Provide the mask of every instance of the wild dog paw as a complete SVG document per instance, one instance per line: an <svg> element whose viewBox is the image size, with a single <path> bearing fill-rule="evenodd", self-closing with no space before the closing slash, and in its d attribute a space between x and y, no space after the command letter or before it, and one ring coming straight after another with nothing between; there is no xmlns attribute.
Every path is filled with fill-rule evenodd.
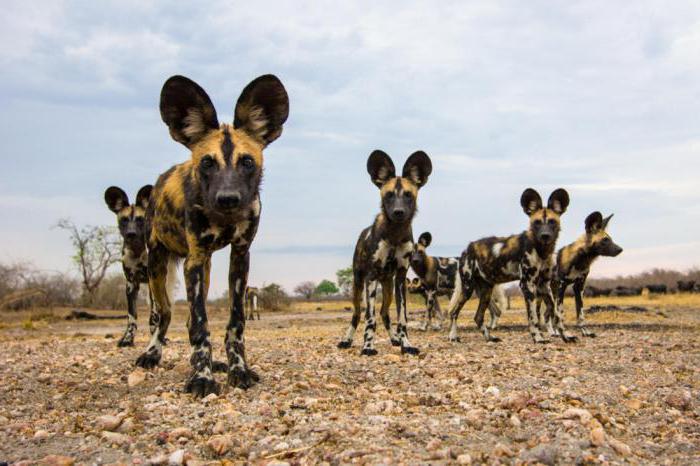
<svg viewBox="0 0 700 466"><path fill-rule="evenodd" d="M401 346L401 342L400 339L396 338L391 338L390 341L392 346L398 347Z"/></svg>
<svg viewBox="0 0 700 466"><path fill-rule="evenodd" d="M133 347L134 345L133 335L124 335L117 343L117 347Z"/></svg>
<svg viewBox="0 0 700 466"><path fill-rule="evenodd" d="M136 366L141 367L145 369L150 369L155 367L158 365L161 358L161 352L154 350L148 350L140 355L137 359L135 363Z"/></svg>
<svg viewBox="0 0 700 466"><path fill-rule="evenodd" d="M499 337L498 337L490 335L487 340L488 342L497 343L501 342L503 340Z"/></svg>
<svg viewBox="0 0 700 466"><path fill-rule="evenodd" d="M458 336L454 335L450 335L449 337L448 335L448 341L451 342L456 343L461 342L461 338Z"/></svg>
<svg viewBox="0 0 700 466"><path fill-rule="evenodd" d="M546 344L550 343L550 340L545 338L540 334L535 334L537 335L533 335L533 339L534 343L539 344Z"/></svg>
<svg viewBox="0 0 700 466"><path fill-rule="evenodd" d="M225 373L223 372L228 372L228 364L222 361L212 361L212 371L215 372L220 372Z"/></svg>
<svg viewBox="0 0 700 466"><path fill-rule="evenodd" d="M239 388L243 389L247 389L251 387L260 380L259 375L254 371L250 369L246 368L235 367L229 371L227 381L230 386Z"/></svg>
<svg viewBox="0 0 700 466"><path fill-rule="evenodd" d="M372 348L363 348L360 354L364 356L373 356L378 354L378 352L376 349Z"/></svg>
<svg viewBox="0 0 700 466"><path fill-rule="evenodd" d="M218 395L220 392L219 384L212 378L202 376L195 372L189 378L185 385L185 391L192 394L196 398L202 398L213 393Z"/></svg>
<svg viewBox="0 0 700 466"><path fill-rule="evenodd" d="M337 345L338 348L342 349L346 349L351 347L352 343L352 341L342 340Z"/></svg>
<svg viewBox="0 0 700 466"><path fill-rule="evenodd" d="M401 354L417 355L421 352L420 351L417 347L409 346L402 346L401 349Z"/></svg>
<svg viewBox="0 0 700 466"><path fill-rule="evenodd" d="M578 337L571 335L567 335L563 333L562 333L561 337L564 342L567 343L574 343L578 341Z"/></svg>

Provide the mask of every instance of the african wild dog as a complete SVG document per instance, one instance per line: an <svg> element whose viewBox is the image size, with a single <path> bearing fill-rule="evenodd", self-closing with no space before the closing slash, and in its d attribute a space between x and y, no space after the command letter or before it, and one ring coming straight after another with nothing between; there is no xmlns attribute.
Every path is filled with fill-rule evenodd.
<svg viewBox="0 0 700 466"><path fill-rule="evenodd" d="M501 341L491 335L489 329L484 323L484 313L492 294L493 287L497 284L518 280L526 302L529 331L535 343L544 343L548 341L542 335L537 325L535 297L540 296L544 299L549 311L557 318L555 322L558 333L565 342L573 342L578 338L566 334L560 312L554 299L550 283L554 266L554 250L560 227L560 216L565 212L569 202L568 193L563 189L557 189L550 195L547 207L543 207L541 196L534 190L529 188L523 192L520 203L524 211L529 217L529 228L523 233L506 237L489 237L470 243L461 256L455 289L450 302L451 329L449 335L449 341L459 341L457 334L457 320L460 310L475 291L479 293L479 303L474 319L487 341Z"/></svg>
<svg viewBox="0 0 700 466"><path fill-rule="evenodd" d="M248 311L247 320L254 320L254 314L258 314L257 315L258 320L260 320L260 313L258 308L259 294L259 289L256 287L246 287L245 299L246 303L246 307Z"/></svg>
<svg viewBox="0 0 700 466"><path fill-rule="evenodd" d="M205 306L208 289L212 252L231 245L229 272L230 319L227 326L225 344L228 361L228 384L247 389L259 379L246 363L244 347L244 299L249 267L249 249L257 230L261 208L259 189L262 177L263 149L280 136L289 108L287 93L279 79L272 75L263 75L255 79L244 88L235 106L233 124L219 124L215 108L205 91L193 81L182 76L173 76L164 83L160 99L160 112L172 138L186 146L191 152L191 158L163 173L156 183L147 214L151 227L149 242L149 280L159 318L158 327L145 351L135 364L148 368L157 365L161 357L161 345L171 318L171 302L167 290L170 265L179 258L185 258L184 271L187 296L191 308L188 323L192 371L185 385L186 390L199 397L218 392L220 388L213 377L212 353Z"/></svg>
<svg viewBox="0 0 700 466"><path fill-rule="evenodd" d="M590 214L585 220L585 234L572 243L563 247L558 251L554 275L552 282L552 289L557 298L557 306L562 315L565 292L569 285L573 285L573 289L576 307L577 325L583 336L594 337L596 335L585 327L585 315L583 309L583 294L592 263L600 256L614 257L622 253L622 248L615 243L606 231L609 222L613 215L604 218L600 212L596 211ZM544 331L545 327L549 329L550 334L554 334L552 327L552 316L548 312L544 317L540 312L540 303L538 298L537 309L540 329Z"/></svg>
<svg viewBox="0 0 700 466"><path fill-rule="evenodd" d="M696 291L696 281L694 280L690 280L686 281L682 280L678 280L680 281L677 281L677 291L680 292L687 292L692 293L692 292Z"/></svg>
<svg viewBox="0 0 700 466"><path fill-rule="evenodd" d="M148 283L146 238L147 240L147 228L145 216L153 185L145 185L138 191L134 205L130 204L127 194L120 188L115 186L109 187L104 194L105 201L109 209L117 215L118 228L123 240L122 251L122 264L126 282L126 293L128 313L128 318L126 330L117 344L120 347L133 346L135 334L137 327L137 309L136 302L141 283ZM154 322L153 305L149 289L150 318L151 334L154 330Z"/></svg>
<svg viewBox="0 0 700 466"><path fill-rule="evenodd" d="M418 354L420 350L409 343L407 332L406 286L405 280L409 265L409 259L413 246L413 238L411 224L416 211L418 191L427 181L432 171L432 165L429 156L421 151L414 152L404 164L401 178L396 176L394 163L387 154L376 149L368 158L367 169L373 183L380 189L381 203L381 212L377 215L373 224L361 232L355 249L353 261L353 299L354 311L351 322L344 337L338 344L338 348L349 348L360 320L362 300L364 296L366 308L365 317L366 325L362 355L377 355L374 345L376 327L375 302L379 283L382 288L382 303L380 314L393 346L401 346L401 353ZM392 300L392 288L395 296L398 322L395 334L392 330L388 310Z"/></svg>
<svg viewBox="0 0 700 466"><path fill-rule="evenodd" d="M459 258L453 257L437 257L428 255L426 250L432 242L432 235L428 232L423 232L414 245L410 261L411 267L419 278L421 293L426 303L426 317L423 324L422 330L427 330L430 325L436 313L440 321L436 329L440 329L444 318L438 297L451 295L454 290L456 277L459 264ZM504 295L501 286L496 286L489 304L490 316L490 329L494 329L501 314L501 310L497 303L504 301Z"/></svg>
<svg viewBox="0 0 700 466"><path fill-rule="evenodd" d="M661 294L665 294L669 291L667 285L663 284L650 284L643 287L645 288L651 293Z"/></svg>

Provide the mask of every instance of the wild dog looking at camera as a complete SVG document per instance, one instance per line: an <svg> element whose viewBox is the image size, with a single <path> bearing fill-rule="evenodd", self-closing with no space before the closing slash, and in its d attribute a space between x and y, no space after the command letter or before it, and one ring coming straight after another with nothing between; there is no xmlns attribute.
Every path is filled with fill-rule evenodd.
<svg viewBox="0 0 700 466"><path fill-rule="evenodd" d="M191 150L191 159L173 167L160 176L155 186L147 214L151 227L149 242L149 280L159 318L158 327L146 350L136 361L137 365L148 368L155 366L161 358L161 345L171 318L171 301L167 292L169 265L179 258L184 258L184 275L190 311L188 322L192 371L186 382L185 389L198 397L218 392L219 388L212 375L212 352L205 305L208 292L212 253L217 250L231 245L229 273L230 318L226 328L225 344L228 362L228 384L246 389L258 380L258 375L249 369L245 359L244 338L245 317L244 299L249 267L249 249L257 230L261 208L259 189L262 177L263 149L280 136L289 108L288 96L281 82L274 75L264 75L255 79L244 88L235 106L233 124L219 124L215 108L205 91L193 81L182 76L174 76L166 81L161 92L160 113L173 139Z"/></svg>
<svg viewBox="0 0 700 466"><path fill-rule="evenodd" d="M409 343L407 332L406 286L405 281L413 245L411 224L416 211L418 191L427 181L433 167L428 155L421 151L414 152L404 164L401 177L396 176L394 163L387 154L377 149L368 158L367 169L373 183L380 189L381 203L381 212L377 215L373 224L361 232L355 249L353 261L353 299L354 311L351 322L344 337L338 344L338 348L349 348L360 320L362 300L364 296L366 310L365 315L366 325L363 348L360 354L369 356L377 354L374 344L376 328L375 303L378 286L382 285L382 304L380 312L385 328L389 334L392 345L401 347L401 353L418 354L420 350ZM395 296L398 322L396 332L392 331L388 310L392 300L392 288Z"/></svg>
<svg viewBox="0 0 700 466"><path fill-rule="evenodd" d="M554 250L560 227L560 216L565 212L569 202L568 193L563 189L557 189L550 195L546 209L543 205L541 197L535 190L528 188L521 195L521 205L524 211L529 216L530 226L523 233L507 237L489 237L470 243L460 257L458 278L450 304L451 327L449 337L449 341L459 341L457 334L457 319L461 309L476 289L480 299L474 319L487 341L501 341L491 335L488 327L484 325L484 312L491 298L493 287L498 284L518 280L525 299L528 319L528 325L531 336L536 343L544 343L548 341L542 335L537 325L536 304L535 300L539 295L544 300L550 313L555 316L555 325L558 333L565 342L575 341L577 337L566 335L561 314L556 304L551 287L551 283L554 265Z"/></svg>
<svg viewBox="0 0 700 466"><path fill-rule="evenodd" d="M432 324L432 318L437 314L440 321L435 329L440 329L444 320L438 297L451 295L454 291L459 262L459 258L453 257L437 257L428 255L426 250L432 242L432 235L428 232L423 232L414 246L410 261L411 267L419 278L422 294L426 302L426 317L423 324L422 330L427 330ZM501 314L500 304L506 300L501 286L496 286L489 302L490 318L489 329L494 329Z"/></svg>
<svg viewBox="0 0 700 466"><path fill-rule="evenodd" d="M614 242L606 230L609 222L613 215L604 218L600 212L594 211L585 220L585 234L572 243L563 247L558 251L554 278L552 282L552 289L557 297L558 308L562 314L565 293L568 286L572 284L575 299L577 320L577 325L583 336L592 337L597 335L586 328L583 307L583 294L592 263L600 256L615 257L624 250ZM544 319L540 311L540 303L538 299L537 308L540 329L544 331L545 325L552 334L552 317L548 312Z"/></svg>
<svg viewBox="0 0 700 466"><path fill-rule="evenodd" d="M118 229L123 240L122 251L122 262L123 270L126 281L126 293L128 313L127 328L117 344L118 347L133 346L135 334L137 327L137 308L136 303L141 283L148 283L148 271L147 266L148 258L146 245L147 235L147 226L145 216L153 185L145 185L138 191L135 203L130 205L127 194L120 187L112 186L107 189L104 194L105 201L109 209L117 215ZM155 327L151 295L149 289L149 303L151 314L149 320L152 334Z"/></svg>
<svg viewBox="0 0 700 466"><path fill-rule="evenodd" d="M248 311L247 320L254 320L254 314L257 313L258 320L260 320L260 313L258 307L259 293L259 289L256 287L246 287L245 302L246 300L246 307Z"/></svg>

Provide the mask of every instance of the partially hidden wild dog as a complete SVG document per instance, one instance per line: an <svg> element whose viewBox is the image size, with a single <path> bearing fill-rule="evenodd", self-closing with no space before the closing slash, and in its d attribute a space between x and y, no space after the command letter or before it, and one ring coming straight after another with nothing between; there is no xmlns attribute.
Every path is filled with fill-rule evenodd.
<svg viewBox="0 0 700 466"><path fill-rule="evenodd" d="M198 84L183 76L173 76L164 83L160 98L160 112L172 138L186 146L191 153L190 159L169 169L157 179L147 214L150 225L148 270L158 318L158 328L151 339L145 352L137 359L136 364L148 368L157 365L161 358L162 345L171 317L171 299L168 292L168 285L173 277L175 261L184 257L184 276L190 311L188 322L189 340L192 347L191 362L192 369L185 385L186 390L199 397L218 392L219 387L212 374L212 369L222 369L221 365L212 365L212 349L205 305L208 292L212 253L230 245L229 275L230 317L226 328L225 345L228 362L228 385L247 388L260 379L246 363L244 339L245 318L244 299L249 267L249 249L257 231L261 209L259 193L263 170L263 149L280 136L289 111L288 94L278 78L272 75L264 75L255 79L244 88L235 106L233 123L219 124L216 111L208 95Z"/></svg>
<svg viewBox="0 0 700 466"><path fill-rule="evenodd" d="M119 232L123 240L121 253L123 270L126 281L126 294L128 314L127 326L123 335L116 344L120 347L133 346L137 325L137 299L141 283L148 284L148 259L146 243L148 234L146 219L146 213L153 185L145 185L138 192L134 204L130 204L127 194L121 188L114 186L108 187L104 194L105 201L109 209L116 214ZM149 321L152 334L154 329L154 318L152 297L149 289L149 302L150 312Z"/></svg>
<svg viewBox="0 0 700 466"><path fill-rule="evenodd" d="M568 335L565 331L561 312L558 308L551 289L551 281L553 277L555 244L560 230L560 217L566 210L569 203L568 193L563 189L557 189L549 197L547 206L544 207L540 196L534 189L528 188L523 192L520 202L525 213L529 218L529 228L522 233L506 237L488 237L470 243L460 257L458 278L450 303L450 313L451 325L449 336L449 341L459 341L457 333L457 321L460 310L476 290L480 299L474 319L487 341L501 341L490 333L490 329L484 323L484 314L490 300L495 285L519 279L519 284L525 299L530 335L535 343L544 343L549 341L543 337L537 324L536 303L537 297L542 297L549 311L555 318L555 327L559 336L566 342L576 341L577 337Z"/></svg>
<svg viewBox="0 0 700 466"><path fill-rule="evenodd" d="M426 305L426 312L422 330L426 330L432 326L432 319L437 315L439 319L436 329L440 329L444 318L438 298L442 296L451 296L454 290L459 264L459 257L439 257L428 255L427 250L432 241L432 235L428 232L424 232L419 237L414 246L410 261L411 268L417 276L418 284L412 286L420 291L416 293L424 297ZM490 318L489 329L494 329L501 314L501 306L505 305L505 296L501 286L495 286L489 304Z"/></svg>
<svg viewBox="0 0 700 466"><path fill-rule="evenodd" d="M624 250L614 242L606 230L613 215L604 218L600 212L594 211L585 220L585 233L574 242L563 247L558 251L554 276L552 283L552 289L556 296L558 307L562 313L565 294L568 287L572 284L576 307L577 325L583 336L596 337L595 333L586 328L583 306L583 295L587 279L594 261L601 256L614 257L620 254ZM540 304L538 300L537 309L540 329L544 331L545 327L549 329L550 335L554 333L552 326L553 316L548 313L543 316L540 312Z"/></svg>
<svg viewBox="0 0 700 466"><path fill-rule="evenodd" d="M427 154L421 151L414 152L403 165L402 176L397 177L392 159L384 152L376 149L368 158L367 169L372 181L380 189L381 209L373 224L362 231L357 242L353 259L353 285L352 294L354 310L351 322L343 338L338 344L338 348L350 348L360 319L364 299L366 326L361 354L369 356L377 354L375 347L376 322L375 305L379 284L382 290L382 303L380 313L384 326L389 334L392 345L401 347L401 353L418 354L419 350L409 342L407 329L406 276L409 266L409 260L413 247L412 221L417 209L418 192L426 183L432 171L432 164ZM388 311L394 295L398 321L395 333L392 329Z"/></svg>
<svg viewBox="0 0 700 466"><path fill-rule="evenodd" d="M258 314L257 315L258 320L260 320L260 314L258 306L259 296L259 289L256 287L247 287L245 297L246 304L246 308L248 312L247 317L248 320L254 320L254 314Z"/></svg>

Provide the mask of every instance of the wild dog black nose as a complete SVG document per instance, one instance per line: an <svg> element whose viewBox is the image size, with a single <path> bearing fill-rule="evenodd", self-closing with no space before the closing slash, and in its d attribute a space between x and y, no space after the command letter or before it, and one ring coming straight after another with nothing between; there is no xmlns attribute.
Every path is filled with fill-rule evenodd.
<svg viewBox="0 0 700 466"><path fill-rule="evenodd" d="M549 242L551 238L551 234L547 233L543 233L539 235L541 236L540 237L541 241L545 242Z"/></svg>
<svg viewBox="0 0 700 466"><path fill-rule="evenodd" d="M400 220L404 218L406 213L405 214L405 210L401 209L395 209L393 212L395 218Z"/></svg>
<svg viewBox="0 0 700 466"><path fill-rule="evenodd" d="M240 202L240 195L235 192L222 192L217 194L216 199L216 203L218 207L226 209L236 208Z"/></svg>
<svg viewBox="0 0 700 466"><path fill-rule="evenodd" d="M125 236L127 240L133 240L137 238L137 233L133 231L128 231Z"/></svg>

